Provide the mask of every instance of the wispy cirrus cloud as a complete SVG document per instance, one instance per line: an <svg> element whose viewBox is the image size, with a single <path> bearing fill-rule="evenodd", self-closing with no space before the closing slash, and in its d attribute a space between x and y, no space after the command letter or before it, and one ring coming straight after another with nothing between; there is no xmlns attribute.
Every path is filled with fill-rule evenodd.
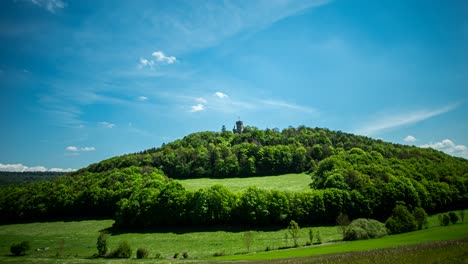
<svg viewBox="0 0 468 264"><path fill-rule="evenodd" d="M83 151L84 152L94 151L97 149L94 147L83 147L79 148L75 146L69 146L65 148L66 151L75 152Z"/></svg>
<svg viewBox="0 0 468 264"><path fill-rule="evenodd" d="M401 113L386 115L379 116L374 119L363 126L359 129L357 131L358 134L369 135L374 135L380 132L391 129L420 122L439 115L444 114L453 110L457 108L461 103L456 103L452 104L432 110L423 109L409 112L405 113Z"/></svg>
<svg viewBox="0 0 468 264"><path fill-rule="evenodd" d="M110 129L115 127L115 124L105 121L101 121L103 122L99 122L99 125L102 127L106 128L110 128Z"/></svg>
<svg viewBox="0 0 468 264"><path fill-rule="evenodd" d="M43 8L52 13L55 13L56 11L56 10L65 8L66 4L63 1L59 0L31 0L32 3L42 8Z"/></svg>
<svg viewBox="0 0 468 264"><path fill-rule="evenodd" d="M65 169L61 168L47 168L43 166L37 166L29 167L25 165L21 164L4 164L0 163L0 171L15 172L47 172L45 171L54 172L71 172L75 171L75 169L69 168Z"/></svg>
<svg viewBox="0 0 468 264"><path fill-rule="evenodd" d="M267 100L262 100L260 101L263 105L271 107L287 109L301 112L311 114L317 114L318 112L319 111L313 108L299 105L296 104L283 101Z"/></svg>
<svg viewBox="0 0 468 264"><path fill-rule="evenodd" d="M229 96L227 94L220 92L216 92L215 95L217 97L223 99L223 98L227 98Z"/></svg>

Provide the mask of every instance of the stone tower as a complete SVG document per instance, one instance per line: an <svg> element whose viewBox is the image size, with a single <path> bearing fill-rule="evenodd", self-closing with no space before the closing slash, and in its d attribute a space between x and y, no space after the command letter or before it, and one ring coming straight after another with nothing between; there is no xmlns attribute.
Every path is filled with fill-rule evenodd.
<svg viewBox="0 0 468 264"><path fill-rule="evenodd" d="M236 120L236 125L233 129L234 134L235 133L239 133L239 134L243 132L244 127L243 125L243 121L239 120L237 122Z"/></svg>

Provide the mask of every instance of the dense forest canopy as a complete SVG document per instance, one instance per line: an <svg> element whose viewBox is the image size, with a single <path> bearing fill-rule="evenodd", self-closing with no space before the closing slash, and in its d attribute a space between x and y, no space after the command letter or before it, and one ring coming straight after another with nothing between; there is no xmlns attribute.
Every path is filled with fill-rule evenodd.
<svg viewBox="0 0 468 264"><path fill-rule="evenodd" d="M402 202L411 209L421 207L430 213L468 207L468 160L450 156L435 150L388 143L383 141L326 129L300 127L281 130L260 130L254 127L246 127L241 134L226 131L194 133L158 148L108 159L52 181L0 187L0 210L3 222L31 221L83 217L89 218L104 217L114 217L117 227L154 227L166 225L204 225L208 224L225 225L283 225L294 219L302 225L333 224L339 212L347 213L351 218L369 217L384 220L389 217L393 208L397 203ZM310 190L300 192L268 191L254 186L236 194L219 185L195 191L188 191L175 179L205 177L217 178L273 175L307 171L311 174Z"/></svg>

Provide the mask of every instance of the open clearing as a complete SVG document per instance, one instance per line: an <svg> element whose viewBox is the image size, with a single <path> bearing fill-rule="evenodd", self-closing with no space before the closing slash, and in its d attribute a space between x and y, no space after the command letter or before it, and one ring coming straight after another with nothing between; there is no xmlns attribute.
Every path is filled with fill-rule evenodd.
<svg viewBox="0 0 468 264"><path fill-rule="evenodd" d="M447 227L438 227L437 216L433 216L429 218L430 228L424 230L397 235L388 236L379 239L350 242L345 242L332 243L341 239L341 235L337 233L336 227L311 227L314 232L320 231L323 245L284 250L273 250L280 247L291 246L293 242L289 239L286 245L285 230L263 231L255 232L254 239L251 251L259 253L246 254L246 249L243 243L243 230L214 231L204 230L187 230L181 229L169 231L152 231L152 233L134 233L110 234L108 239L109 247L114 249L120 241L128 241L133 250L133 259L137 248L142 247L150 249L150 259L144 261L154 261L156 254L160 253L163 259L168 260L176 253L182 254L186 250L189 254L189 259L198 261L210 259L215 261L234 260L252 260L275 259L366 250L388 248L405 245L411 245L433 241L459 239L468 238L468 223L451 225ZM23 263L27 262L44 263L113 263L117 261L103 259L86 259L96 253L96 239L100 230L108 228L113 224L113 220L101 220L97 221L59 222L6 225L0 226L0 263ZM8 257L10 244L24 240L30 241L32 250L24 257ZM302 228L298 245L305 245L308 239L308 228ZM222 253L226 256L213 258L213 253ZM48 251L37 251L33 249L49 247ZM264 252L268 246L272 251ZM116 262L124 262L127 260L119 260Z"/></svg>
<svg viewBox="0 0 468 264"><path fill-rule="evenodd" d="M241 191L246 189L250 186L254 186L265 189L287 191L302 191L310 189L309 185L311 181L310 175L303 173L299 174L287 174L275 176L264 176L260 177L238 178L215 179L211 178L191 179L185 179L179 180L187 190L197 190L203 188L208 188L216 184L220 184L225 186L232 191Z"/></svg>

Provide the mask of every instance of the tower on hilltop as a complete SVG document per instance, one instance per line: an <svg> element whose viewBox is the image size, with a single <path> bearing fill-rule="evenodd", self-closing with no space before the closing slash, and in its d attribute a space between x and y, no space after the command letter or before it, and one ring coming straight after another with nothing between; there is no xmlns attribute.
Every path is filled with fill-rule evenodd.
<svg viewBox="0 0 468 264"><path fill-rule="evenodd" d="M236 121L236 124L233 129L233 133L236 133L240 134L242 133L244 128L243 123L244 122L239 119L240 120Z"/></svg>

